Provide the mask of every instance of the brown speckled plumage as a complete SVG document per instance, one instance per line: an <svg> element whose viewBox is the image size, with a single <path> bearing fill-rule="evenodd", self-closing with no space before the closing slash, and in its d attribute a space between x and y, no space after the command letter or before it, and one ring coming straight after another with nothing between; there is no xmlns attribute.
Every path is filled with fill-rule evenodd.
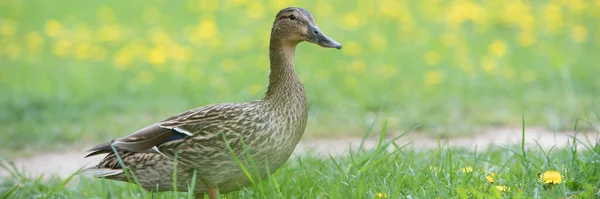
<svg viewBox="0 0 600 199"><path fill-rule="evenodd" d="M187 191L195 170L197 181L193 191L203 198L203 193L209 193L210 198L215 198L216 190L226 193L252 184L233 157L237 158L251 171L260 171L252 174L255 180L264 179L267 175L276 171L289 157L302 136L307 122L307 100L303 86L294 69L294 55L296 45L304 40L325 47L341 48L341 45L322 34L314 22L310 13L304 9L291 7L281 10L277 15L272 29L270 45L270 72L267 91L263 99L246 103L228 103L208 105L187 111L147 127L131 135L99 145L91 149L90 155L107 154L105 158L96 166L84 170L81 174L131 182L122 170L121 165L112 150L112 146L118 151L123 162L133 173L143 188L152 191L173 191L173 172L176 172L177 191ZM229 145L228 149L225 139Z"/></svg>

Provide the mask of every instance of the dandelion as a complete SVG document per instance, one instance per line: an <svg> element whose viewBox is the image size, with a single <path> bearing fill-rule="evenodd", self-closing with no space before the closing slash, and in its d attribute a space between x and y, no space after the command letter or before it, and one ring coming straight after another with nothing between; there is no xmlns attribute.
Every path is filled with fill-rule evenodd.
<svg viewBox="0 0 600 199"><path fill-rule="evenodd" d="M506 52L507 51L506 42L505 42L502 40L495 40L489 45L488 50L488 51L492 56L499 57L503 56Z"/></svg>
<svg viewBox="0 0 600 199"><path fill-rule="evenodd" d="M557 171L553 170L549 170L542 173L538 173L538 175L539 181L544 183L545 184L546 184L552 185L559 184L562 182L562 178L561 174Z"/></svg>
<svg viewBox="0 0 600 199"><path fill-rule="evenodd" d="M533 32L529 31L523 31L517 35L517 40L520 46L525 47L529 47L535 44L536 42L536 38Z"/></svg>
<svg viewBox="0 0 600 199"><path fill-rule="evenodd" d="M428 86L434 86L439 84L443 81L444 77L440 70L431 70L427 72L425 78L425 85ZM472 171L472 168L471 169Z"/></svg>
<svg viewBox="0 0 600 199"><path fill-rule="evenodd" d="M578 43L582 43L586 41L587 37L587 29L583 26L580 25L573 28L572 31L571 35L574 41Z"/></svg>
<svg viewBox="0 0 600 199"><path fill-rule="evenodd" d="M261 2L254 2L250 4L248 9L247 16L248 16L253 19L260 19L265 15L266 11L266 10Z"/></svg>
<svg viewBox="0 0 600 199"><path fill-rule="evenodd" d="M425 61L426 64L431 66L436 65L439 63L439 54L435 51L427 51L424 57Z"/></svg>
<svg viewBox="0 0 600 199"><path fill-rule="evenodd" d="M250 85L249 89L249 93L252 95L258 94L257 93L261 90L261 86L258 84L254 84Z"/></svg>
<svg viewBox="0 0 600 199"><path fill-rule="evenodd" d="M234 71L237 67L237 66L236 62L232 59L224 59L220 64L220 69L226 73L228 73Z"/></svg>
<svg viewBox="0 0 600 199"><path fill-rule="evenodd" d="M497 185L498 186L494 186L497 190L502 192L509 191L510 191L510 188L505 186Z"/></svg>
<svg viewBox="0 0 600 199"><path fill-rule="evenodd" d="M62 24L56 20L47 20L45 24L45 34L50 37L57 37L62 29Z"/></svg>
<svg viewBox="0 0 600 199"><path fill-rule="evenodd" d="M494 176L495 178L495 174L494 172L490 172L489 174L485 176L485 179L490 183L494 183L495 181Z"/></svg>
<svg viewBox="0 0 600 199"><path fill-rule="evenodd" d="M462 172L465 173L469 173L473 172L473 168L471 166L467 166L467 167L462 168Z"/></svg>
<svg viewBox="0 0 600 199"><path fill-rule="evenodd" d="M349 30L354 30L361 26L361 22L358 13L348 13L343 17L342 24L342 28Z"/></svg>
<svg viewBox="0 0 600 199"><path fill-rule="evenodd" d="M384 193L378 192L377 194L377 198L388 198L388 195Z"/></svg>
<svg viewBox="0 0 600 199"><path fill-rule="evenodd" d="M12 20L8 20L4 19L5 20L0 20L0 34L5 35L3 36L11 37L15 35L17 31L17 24L16 22Z"/></svg>

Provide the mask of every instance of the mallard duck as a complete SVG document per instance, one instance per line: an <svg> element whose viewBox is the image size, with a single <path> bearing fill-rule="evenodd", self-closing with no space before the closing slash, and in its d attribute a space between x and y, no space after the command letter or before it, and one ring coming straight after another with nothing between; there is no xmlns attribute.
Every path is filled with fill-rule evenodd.
<svg viewBox="0 0 600 199"><path fill-rule="evenodd" d="M80 174L128 182L137 182L147 191L184 191L192 190L197 198L203 198L206 192L211 199L217 198L218 193L226 193L246 187L276 171L290 156L304 133L307 120L307 100L304 88L295 71L294 62L295 48L300 42L307 41L323 47L341 49L342 45L323 34L316 24L311 14L303 8L289 7L278 12L273 23L270 40L270 70L268 87L263 99L244 103L225 103L208 105L189 110L148 126L128 136L116 139L93 147L86 157L102 154L108 154L97 165L83 170ZM249 176L242 170L257 172ZM190 187L195 179L194 187Z"/></svg>

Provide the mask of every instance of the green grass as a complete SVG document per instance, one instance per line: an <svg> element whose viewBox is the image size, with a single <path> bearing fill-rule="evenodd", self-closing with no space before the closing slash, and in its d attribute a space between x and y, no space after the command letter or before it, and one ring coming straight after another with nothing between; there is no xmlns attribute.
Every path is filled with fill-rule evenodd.
<svg viewBox="0 0 600 199"><path fill-rule="evenodd" d="M312 11L321 30L345 45L341 51L325 49L305 43L298 46L296 65L309 97L310 119L306 136L338 136L359 135L383 104L390 132L397 132L419 123L419 132L452 136L472 133L480 127L499 126L519 126L521 114L533 125L557 129L570 129L570 124L595 108L594 100L600 97L598 57L600 30L597 5L586 1L582 11L569 3L555 4L544 1L530 1L520 4L476 0L472 8L452 0L430 3L418 1L392 6L360 0L323 3L294 3ZM73 144L89 144L126 135L151 123L191 108L211 103L247 101L260 98L265 90L268 70L267 41L274 14L283 6L269 1L219 1L218 5L193 1L134 0L125 2L116 0L64 1L59 5L49 1L0 0L0 123L0 140L12 140L3 143L0 150L12 154L67 147ZM522 13L507 15L502 10L526 5ZM533 37L531 46L523 45L520 35L526 33ZM510 20L511 15L520 19L531 17L533 24L524 24L527 20ZM479 8L486 16L471 16ZM400 9L392 13L386 12L386 6ZM460 20L459 26L449 19Z"/></svg>
<svg viewBox="0 0 600 199"><path fill-rule="evenodd" d="M438 148L427 150L415 150L411 145L399 146L390 141L381 140L376 148L368 149L360 148L350 151L345 155L336 157L310 153L292 158L272 176L254 186L223 195L228 198L379 198L378 194L384 195L390 198L459 198L590 198L597 197L600 190L600 170L597 165L600 160L600 140L596 140L596 144L590 145L584 140L572 139L568 147L560 149L544 149L537 147L526 149L524 145L488 147L482 150L472 151L449 147L444 143L440 143ZM46 178L42 176L31 178L24 176L24 172L13 168L8 162L2 162L1 166L13 172L12 176L4 178L0 181L0 196L11 198L148 198L153 194L153 198L189 198L194 196L186 192L175 192L149 193L133 184L76 176L72 179ZM541 183L537 174L548 170L556 170L562 174L561 184L552 185ZM493 184L485 179L491 172L495 172ZM495 186L504 186L509 190L499 191ZM380 135L385 137L385 130ZM389 146L392 150L384 150ZM470 167L472 171L464 171ZM600 133L596 131L589 133Z"/></svg>

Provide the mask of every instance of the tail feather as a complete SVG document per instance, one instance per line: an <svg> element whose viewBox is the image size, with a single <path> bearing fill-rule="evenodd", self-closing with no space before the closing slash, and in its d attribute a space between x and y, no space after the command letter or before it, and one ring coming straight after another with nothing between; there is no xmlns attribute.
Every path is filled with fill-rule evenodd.
<svg viewBox="0 0 600 199"><path fill-rule="evenodd" d="M92 168L87 168L83 170L79 173L79 175L83 175L93 177L99 178L103 177L107 177L116 175L124 173L122 169L116 169L102 168L90 167Z"/></svg>

